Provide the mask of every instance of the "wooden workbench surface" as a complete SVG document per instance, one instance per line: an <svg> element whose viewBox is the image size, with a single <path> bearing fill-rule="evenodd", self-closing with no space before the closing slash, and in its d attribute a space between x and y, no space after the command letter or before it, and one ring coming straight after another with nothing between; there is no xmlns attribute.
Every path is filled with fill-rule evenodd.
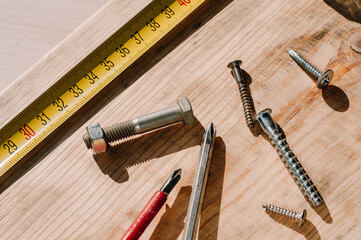
<svg viewBox="0 0 361 240"><path fill-rule="evenodd" d="M217 136L200 223L199 239L215 240L248 239L359 239L361 234L361 120L361 76L361 41L360 8L352 1L254 1L208 0L201 8L166 38L114 81L31 154L23 166L0 184L0 239L119 239L154 192L158 189L173 170L183 168L182 178L169 197L167 204L156 217L141 238L154 240L181 239L204 127L213 122L217 129ZM0 95L0 129L9 121L147 4L151 0L111 0L108 4L51 51ZM241 58L243 69L252 82L250 86L256 111L271 107L275 119L284 132L291 147L322 194L326 203L314 209L305 199L270 143L255 130L251 132L246 126L238 88L227 67L227 62ZM106 154L95 156L86 148L81 137L87 125L98 122L104 126L173 105L182 96L188 97L192 104L197 121L188 127L180 124L142 135L115 145ZM317 89L315 84L288 55L287 50L291 48L299 52L321 69L332 68L335 72L335 77L330 86L324 90ZM273 204L301 212L305 208L308 212L307 221L300 229L296 222L263 212L262 204Z"/></svg>

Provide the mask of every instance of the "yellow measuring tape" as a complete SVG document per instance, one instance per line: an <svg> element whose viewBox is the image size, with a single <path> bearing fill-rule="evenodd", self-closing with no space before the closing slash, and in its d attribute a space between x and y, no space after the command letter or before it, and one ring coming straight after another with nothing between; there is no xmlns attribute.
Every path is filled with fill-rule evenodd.
<svg viewBox="0 0 361 240"><path fill-rule="evenodd" d="M0 177L6 172L71 116L86 103L157 42L206 0L154 0L115 33L75 67L18 115L0 130L0 141L2 141L0 152Z"/></svg>

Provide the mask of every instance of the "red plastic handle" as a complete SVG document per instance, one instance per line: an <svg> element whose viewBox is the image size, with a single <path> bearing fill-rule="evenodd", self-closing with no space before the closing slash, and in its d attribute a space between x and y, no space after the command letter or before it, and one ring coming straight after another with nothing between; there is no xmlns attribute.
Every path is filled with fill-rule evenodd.
<svg viewBox="0 0 361 240"><path fill-rule="evenodd" d="M166 202L168 195L167 193L161 191L157 191L150 200L135 220L121 239L122 240L136 240L140 238L140 237L151 222L164 204Z"/></svg>

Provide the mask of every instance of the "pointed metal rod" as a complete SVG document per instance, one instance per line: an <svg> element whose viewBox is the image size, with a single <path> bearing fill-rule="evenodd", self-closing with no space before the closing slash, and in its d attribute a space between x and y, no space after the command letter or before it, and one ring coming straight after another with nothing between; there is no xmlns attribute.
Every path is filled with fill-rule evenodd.
<svg viewBox="0 0 361 240"><path fill-rule="evenodd" d="M201 210L203 202L203 197L205 192L211 160L215 141L216 133L216 128L212 122L205 130L203 137L199 159L199 160L193 185L193 188L190 201L184 233L183 240L191 240L195 239L196 234L197 230L197 225Z"/></svg>

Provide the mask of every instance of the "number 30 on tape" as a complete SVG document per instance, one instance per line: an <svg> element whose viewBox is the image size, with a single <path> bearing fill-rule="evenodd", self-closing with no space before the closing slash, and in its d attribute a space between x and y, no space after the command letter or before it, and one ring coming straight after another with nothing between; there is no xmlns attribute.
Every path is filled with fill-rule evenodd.
<svg viewBox="0 0 361 240"><path fill-rule="evenodd" d="M102 44L61 79L0 130L0 141L4 141L0 146L0 177L6 172L43 140L107 85L117 76L127 68L150 48L204 2L206 0L154 0L122 27L112 36Z"/></svg>

